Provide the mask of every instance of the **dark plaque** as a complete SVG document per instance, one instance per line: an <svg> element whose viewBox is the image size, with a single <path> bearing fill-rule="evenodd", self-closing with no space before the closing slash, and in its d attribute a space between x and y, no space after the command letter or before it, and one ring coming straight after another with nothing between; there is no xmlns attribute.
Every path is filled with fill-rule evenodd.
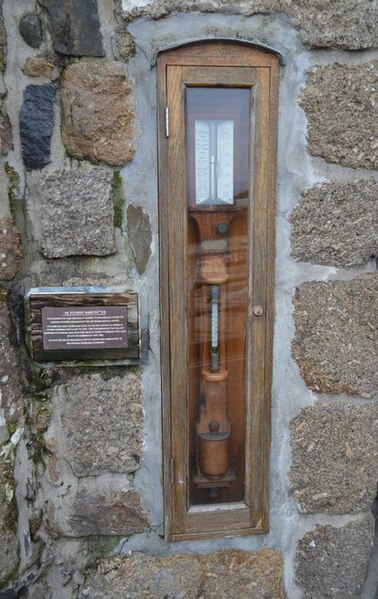
<svg viewBox="0 0 378 599"><path fill-rule="evenodd" d="M63 308L46 307L42 308L42 324L43 348L47 350L68 349L127 348L127 306L77 307Z"/></svg>
<svg viewBox="0 0 378 599"><path fill-rule="evenodd" d="M28 295L28 312L30 319L30 332L33 357L36 361L114 359L135 361L139 359L140 349L138 294L132 292L114 293L104 291L84 292L76 290L44 290L31 290Z"/></svg>

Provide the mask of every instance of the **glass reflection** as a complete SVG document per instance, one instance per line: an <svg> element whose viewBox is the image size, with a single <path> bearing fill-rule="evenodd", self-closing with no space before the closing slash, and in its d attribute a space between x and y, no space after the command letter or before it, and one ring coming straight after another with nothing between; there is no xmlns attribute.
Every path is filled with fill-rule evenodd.
<svg viewBox="0 0 378 599"><path fill-rule="evenodd" d="M248 231L251 98L249 89L230 88L188 88L187 93L188 205L189 291L188 305L189 351L189 413L191 425L190 454L191 469L189 499L190 505L243 500L244 494L245 459L246 367L245 360L248 289Z"/></svg>

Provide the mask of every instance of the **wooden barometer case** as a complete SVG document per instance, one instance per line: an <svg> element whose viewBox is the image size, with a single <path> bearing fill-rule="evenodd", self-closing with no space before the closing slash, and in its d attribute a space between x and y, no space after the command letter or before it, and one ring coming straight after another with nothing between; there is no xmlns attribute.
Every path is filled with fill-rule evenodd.
<svg viewBox="0 0 378 599"><path fill-rule="evenodd" d="M159 195L160 217L164 480L167 540L178 540L213 536L262 533L268 531L268 491L270 428L270 403L273 303L275 153L278 58L270 52L240 44L216 41L193 44L162 53L158 59L159 146Z"/></svg>

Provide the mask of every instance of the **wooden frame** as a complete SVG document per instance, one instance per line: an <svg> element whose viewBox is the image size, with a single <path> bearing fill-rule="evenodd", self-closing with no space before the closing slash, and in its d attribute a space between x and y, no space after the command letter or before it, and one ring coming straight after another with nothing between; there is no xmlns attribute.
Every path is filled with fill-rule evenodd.
<svg viewBox="0 0 378 599"><path fill-rule="evenodd" d="M269 478L270 410L274 306L275 206L277 105L279 61L276 55L263 49L232 42L206 41L167 51L158 56L158 126L159 182L161 325L163 416L163 464L165 519L165 538L170 541L236 535L267 533L269 529ZM244 502L192 506L188 505L188 445L187 386L187 329L185 323L186 298L185 287L186 258L183 244L186 237L187 184L186 180L185 98L184 90L186 85L218 86L253 87L255 107L254 138L251 142L251 185L253 200L250 216L251 301L248 310L250 326L247 351L248 373L246 423L247 427L245 497ZM167 107L169 119L167 130Z"/></svg>

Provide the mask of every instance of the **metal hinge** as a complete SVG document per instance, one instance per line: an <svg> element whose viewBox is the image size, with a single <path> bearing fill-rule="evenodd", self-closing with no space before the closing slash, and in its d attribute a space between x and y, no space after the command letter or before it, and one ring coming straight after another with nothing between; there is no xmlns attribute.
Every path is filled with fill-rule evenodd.
<svg viewBox="0 0 378 599"><path fill-rule="evenodd" d="M174 461L174 460L172 457L170 460L170 481L172 485L174 484L175 480Z"/></svg>
<svg viewBox="0 0 378 599"><path fill-rule="evenodd" d="M165 130L166 138L170 137L169 136L169 109L167 106L165 109Z"/></svg>

